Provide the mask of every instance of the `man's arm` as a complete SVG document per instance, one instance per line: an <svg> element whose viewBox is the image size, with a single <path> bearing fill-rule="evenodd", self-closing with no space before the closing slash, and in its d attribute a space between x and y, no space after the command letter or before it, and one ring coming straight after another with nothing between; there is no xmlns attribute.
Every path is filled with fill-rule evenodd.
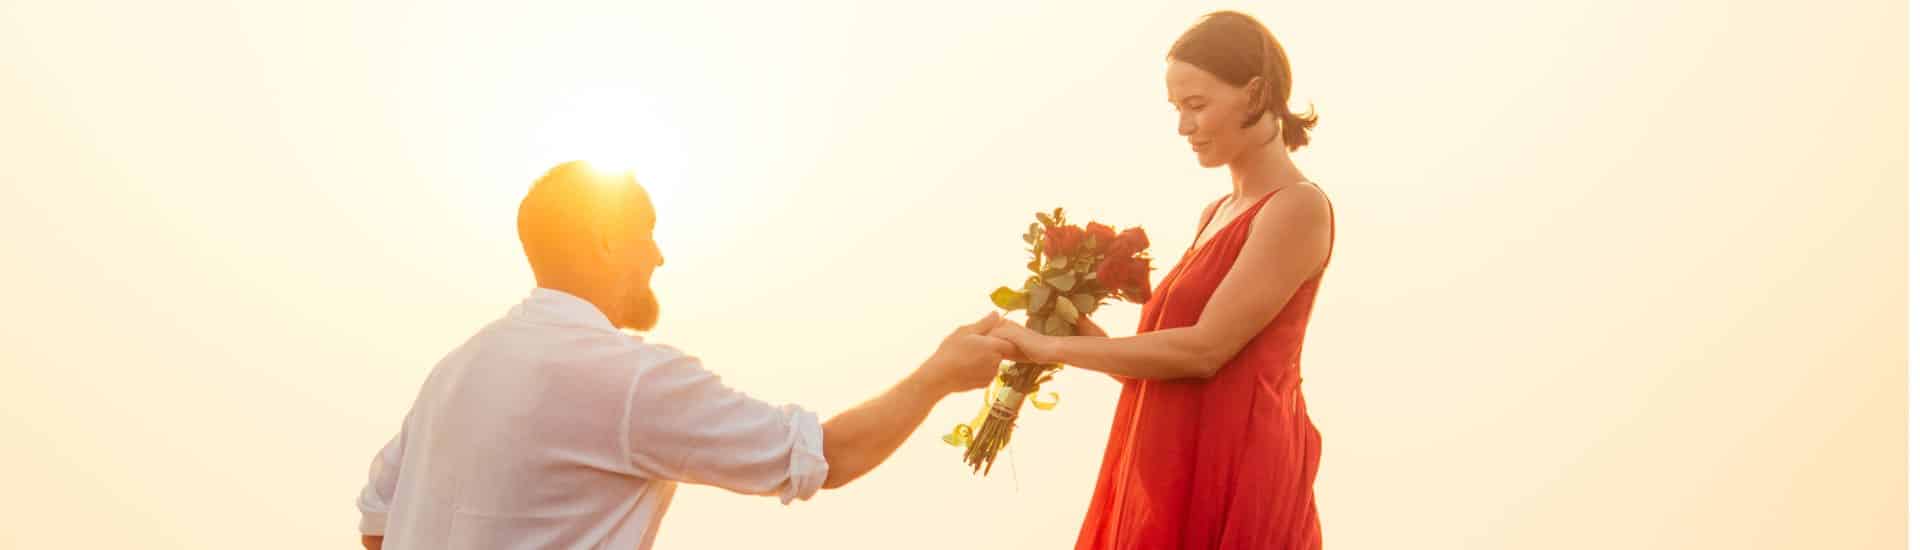
<svg viewBox="0 0 1920 550"><path fill-rule="evenodd" d="M813 414L791 406L778 408L731 390L689 357L643 370L635 378L626 416L628 453L636 472L649 477L704 484L746 494L777 495L785 502L808 499L821 487L837 488L865 474L887 458L925 418L935 402L948 393L986 386L997 373L999 360L1012 352L1012 344L984 335L1001 320L991 316L955 331L919 369L882 395L840 414L822 426Z"/></svg>
<svg viewBox="0 0 1920 550"><path fill-rule="evenodd" d="M837 415L823 425L825 437L824 454L831 467L823 488L836 489L869 472L890 456L925 419L933 406L947 394L934 386L917 371L881 395Z"/></svg>
<svg viewBox="0 0 1920 550"><path fill-rule="evenodd" d="M377 550L382 544L387 515L395 492L406 440L406 430L404 422L401 430L391 439L373 459L369 469L368 481L360 493L357 504L362 516L359 527L363 546Z"/></svg>
<svg viewBox="0 0 1920 550"><path fill-rule="evenodd" d="M838 488L867 473L889 457L924 420L934 405L946 394L984 387L997 375L1000 361L1014 352L1011 343L984 335L1002 322L998 315L991 314L978 322L958 328L944 340L934 354L911 375L883 394L836 416L825 425L825 453L831 467L825 488Z"/></svg>

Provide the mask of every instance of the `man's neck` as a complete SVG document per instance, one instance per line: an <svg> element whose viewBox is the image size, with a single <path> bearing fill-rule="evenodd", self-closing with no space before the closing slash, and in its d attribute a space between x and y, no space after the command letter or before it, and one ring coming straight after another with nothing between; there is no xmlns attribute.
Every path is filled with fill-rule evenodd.
<svg viewBox="0 0 1920 550"><path fill-rule="evenodd" d="M611 306L614 302L610 289L605 285L596 285L575 277L553 276L544 277L536 276L537 287L563 292L589 302L605 317L610 320L617 319L615 310Z"/></svg>

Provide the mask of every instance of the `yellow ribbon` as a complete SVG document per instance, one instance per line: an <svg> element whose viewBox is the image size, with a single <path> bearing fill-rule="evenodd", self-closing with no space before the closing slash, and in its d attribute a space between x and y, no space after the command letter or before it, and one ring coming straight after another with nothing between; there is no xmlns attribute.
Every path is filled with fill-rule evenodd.
<svg viewBox="0 0 1920 550"><path fill-rule="evenodd" d="M1055 408L1059 402L1060 398L1057 392L1047 392L1047 395L1051 397L1051 401L1042 401L1038 393L1030 395L1029 399L1033 405L1038 410L1047 411Z"/></svg>
<svg viewBox="0 0 1920 550"><path fill-rule="evenodd" d="M980 427L992 411L995 401L1004 385L997 375L983 393L983 405L970 422L956 425L949 433L942 436L942 441L954 447L969 447L974 434L978 433ZM1047 392L1048 400L1043 400L1037 392L1026 397L1037 410L1048 411L1053 409L1058 405L1060 398L1057 392ZM1001 368L1003 373L1012 364L1003 364Z"/></svg>
<svg viewBox="0 0 1920 550"><path fill-rule="evenodd" d="M969 423L956 425L950 433L942 437L943 441L952 446L959 447L970 447L972 436L977 432L992 408L994 398L1003 384L997 375L983 394L984 399L983 406L976 415ZM1007 365L1002 365L1003 373Z"/></svg>

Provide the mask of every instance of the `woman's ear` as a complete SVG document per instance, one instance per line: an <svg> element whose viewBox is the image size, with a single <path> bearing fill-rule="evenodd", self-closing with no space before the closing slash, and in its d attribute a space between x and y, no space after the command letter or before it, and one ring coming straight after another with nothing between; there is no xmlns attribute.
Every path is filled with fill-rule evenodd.
<svg viewBox="0 0 1920 550"><path fill-rule="evenodd" d="M1247 108L1246 115L1241 126L1244 128L1253 126L1268 110L1267 101L1267 82L1261 76L1255 76L1242 88L1247 101Z"/></svg>

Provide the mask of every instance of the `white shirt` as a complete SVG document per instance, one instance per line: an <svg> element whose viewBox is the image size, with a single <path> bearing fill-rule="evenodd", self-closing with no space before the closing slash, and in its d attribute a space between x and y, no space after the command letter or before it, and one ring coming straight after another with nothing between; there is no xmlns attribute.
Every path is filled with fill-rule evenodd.
<svg viewBox="0 0 1920 550"><path fill-rule="evenodd" d="M563 292L536 288L531 296L442 359L429 374L400 431L373 460L368 482L358 498L362 534L384 535L387 550L523 548L649 548L678 481L706 484L745 494L777 495L783 503L811 498L828 476L818 417L795 406L775 407L730 389L691 356L619 331L590 303Z"/></svg>

